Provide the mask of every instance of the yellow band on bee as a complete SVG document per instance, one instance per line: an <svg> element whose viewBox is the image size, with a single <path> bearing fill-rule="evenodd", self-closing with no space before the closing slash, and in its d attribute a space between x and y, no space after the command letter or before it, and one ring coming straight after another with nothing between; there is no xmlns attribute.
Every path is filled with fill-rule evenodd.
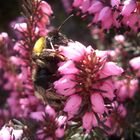
<svg viewBox="0 0 140 140"><path fill-rule="evenodd" d="M46 38L44 37L40 37L36 42L33 48L33 53L38 54L40 54L45 47L46 45Z"/></svg>

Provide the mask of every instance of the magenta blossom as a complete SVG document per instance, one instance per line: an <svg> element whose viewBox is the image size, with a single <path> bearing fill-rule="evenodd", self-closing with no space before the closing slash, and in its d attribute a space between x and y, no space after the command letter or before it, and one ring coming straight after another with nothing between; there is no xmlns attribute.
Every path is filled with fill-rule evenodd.
<svg viewBox="0 0 140 140"><path fill-rule="evenodd" d="M129 61L130 66L136 71L137 76L140 76L140 56L134 58Z"/></svg>
<svg viewBox="0 0 140 140"><path fill-rule="evenodd" d="M3 126L1 130L0 131L0 140L18 140L22 138L23 130L21 129L14 129L13 127L9 126L5 126L7 125Z"/></svg>
<svg viewBox="0 0 140 140"><path fill-rule="evenodd" d="M138 88L138 80L136 79L130 79L130 80L125 79L123 80L117 81L116 84L116 88L119 90L117 92L119 93L117 94L120 101L126 101L124 100L133 98Z"/></svg>
<svg viewBox="0 0 140 140"><path fill-rule="evenodd" d="M109 127L110 129L107 130L108 135L112 135L114 134L121 135L122 133L122 129L123 131L122 127L123 123L122 125L123 120L126 116L127 115L127 111L123 104L118 105L115 101L113 104L114 104L114 111L106 118L105 125Z"/></svg>
<svg viewBox="0 0 140 140"><path fill-rule="evenodd" d="M104 29L109 29L112 27L120 28L121 27L125 25L128 26L135 31L137 31L138 30L140 26L139 21L139 12L137 8L137 4L136 0L122 0L124 1L118 0L80 0L74 0L73 4L73 8L79 9L77 10L80 11L82 15L86 15L88 18L89 14L92 18L91 23L88 25L95 24ZM136 25L137 23L137 27Z"/></svg>
<svg viewBox="0 0 140 140"><path fill-rule="evenodd" d="M35 112L31 114L31 117L39 122L41 126L42 127L38 128L37 133L38 140L47 139L47 140L51 139L50 140L62 138L64 136L66 124L67 118L66 116L61 116L63 115L57 116L57 115L54 109L48 105L47 105L44 112L43 111Z"/></svg>
<svg viewBox="0 0 140 140"><path fill-rule="evenodd" d="M61 76L62 76L58 81L54 82L54 89L55 87L57 93L68 97L68 98L65 104L64 111L67 112L69 118L74 118L75 114L77 116L82 113L86 115L83 116L83 127L89 132L92 127L93 126L97 126L97 120L96 115L101 116L105 113L107 109L105 105L105 98L106 98L111 101L112 101L115 96L114 92L115 90L115 86L114 86L112 77L115 76L120 76L123 71L123 69L115 64L114 62L109 62L107 59L108 54L107 51L103 51L95 50L90 46L86 48L85 46L78 42L71 42L66 46L60 46L59 50L62 55L66 57L66 61L58 64L59 66L58 70ZM90 118L88 120L84 119L86 118Z"/></svg>

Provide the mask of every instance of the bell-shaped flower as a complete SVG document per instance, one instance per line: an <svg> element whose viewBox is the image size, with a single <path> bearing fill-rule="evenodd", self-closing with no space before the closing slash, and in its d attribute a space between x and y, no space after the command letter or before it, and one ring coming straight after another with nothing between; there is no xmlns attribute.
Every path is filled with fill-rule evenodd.
<svg viewBox="0 0 140 140"><path fill-rule="evenodd" d="M77 113L80 107L82 100L81 96L80 96L76 94L72 95L68 98L68 99L65 105L64 110L66 112L67 112L69 117L71 117Z"/></svg>
<svg viewBox="0 0 140 140"><path fill-rule="evenodd" d="M101 114L103 114L105 110L105 108L103 98L99 93L92 93L91 96L92 110L93 108L94 112Z"/></svg>
<svg viewBox="0 0 140 140"><path fill-rule="evenodd" d="M62 95L67 96L71 95L75 93L75 88L76 82L73 80L75 79L74 75L65 75L57 81L54 82L54 88L57 89L57 92Z"/></svg>
<svg viewBox="0 0 140 140"><path fill-rule="evenodd" d="M123 69L115 64L114 62L106 62L101 71L102 71L102 73L106 76L120 75L123 73Z"/></svg>

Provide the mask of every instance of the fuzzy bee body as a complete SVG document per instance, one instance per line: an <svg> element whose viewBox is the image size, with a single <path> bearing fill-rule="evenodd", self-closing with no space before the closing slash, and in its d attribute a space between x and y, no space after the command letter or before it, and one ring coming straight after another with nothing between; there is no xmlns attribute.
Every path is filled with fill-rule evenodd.
<svg viewBox="0 0 140 140"><path fill-rule="evenodd" d="M46 94L46 91L51 88L52 88L52 83L57 80L57 76L56 72L58 68L57 64L61 61L64 61L65 59L61 54L60 56L58 49L59 45L66 45L69 41L64 35L56 30L50 32L47 37L40 37L36 42L33 49L32 54L33 65L32 72L32 79L34 83L35 91L35 95L45 103L45 104L52 103L52 106L60 106L60 100L57 96L57 98L54 98L54 97L50 99L51 95L50 96L51 92L48 93L50 94ZM55 95L54 92L52 92L53 97Z"/></svg>

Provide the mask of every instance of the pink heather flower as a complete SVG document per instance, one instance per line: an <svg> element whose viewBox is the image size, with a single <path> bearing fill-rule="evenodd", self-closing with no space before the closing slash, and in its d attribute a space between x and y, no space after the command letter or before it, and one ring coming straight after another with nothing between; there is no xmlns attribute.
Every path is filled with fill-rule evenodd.
<svg viewBox="0 0 140 140"><path fill-rule="evenodd" d="M122 0L124 1L118 0L97 0L74 0L73 5L74 8L79 9L78 13L80 10L82 14L86 17L90 16L91 18L92 16L92 20L90 24L91 25L96 25L104 29L108 29L115 26L117 28L124 27L126 24L127 28L130 23L131 25L131 26L129 26L132 30L137 32L140 26L139 17L139 13L138 6L136 2L136 0ZM137 25L135 24L134 23L132 26L131 22L133 23L134 22L134 18L135 16L135 21L137 21ZM99 22L100 20L101 22L101 23Z"/></svg>
<svg viewBox="0 0 140 140"><path fill-rule="evenodd" d="M74 75L66 75L64 76L58 80L59 81L54 82L54 86L56 90L57 88L57 92L60 94L65 95L63 96L68 96L74 94L75 92L75 88L76 82L74 82Z"/></svg>
<svg viewBox="0 0 140 140"><path fill-rule="evenodd" d="M124 18L123 18L122 22L126 24L128 26L133 30L136 32L137 32L140 26L140 24L139 17L140 17L138 13L134 13L129 16Z"/></svg>
<svg viewBox="0 0 140 140"><path fill-rule="evenodd" d="M121 13L123 16L128 16L135 10L136 6L136 0L125 0L123 4L123 7Z"/></svg>
<svg viewBox="0 0 140 140"><path fill-rule="evenodd" d="M49 17L53 14L53 12L50 6L47 2L43 1L42 0L39 4L38 11L38 13L35 13L40 15L36 15L37 20L37 24L40 29L43 28L45 31L46 29L45 30L46 25L50 23ZM38 21L38 16L41 17Z"/></svg>
<svg viewBox="0 0 140 140"><path fill-rule="evenodd" d="M72 10L72 1L71 0L69 1L61 0L65 9L67 13L70 13Z"/></svg>
<svg viewBox="0 0 140 140"><path fill-rule="evenodd" d="M7 33L5 32L1 32L0 34L0 45L3 46L1 44L6 45L9 41L9 37Z"/></svg>
<svg viewBox="0 0 140 140"><path fill-rule="evenodd" d="M110 7L107 6L105 7L101 10L99 14L98 21L100 21L109 20L109 19L111 15L111 11Z"/></svg>
<svg viewBox="0 0 140 140"><path fill-rule="evenodd" d="M103 51L95 50L90 46L86 48L85 46L77 42L71 42L66 46L60 46L59 51L60 49L60 54L62 54L65 58L66 56L66 61L58 63L58 70L60 74L62 77L56 81L54 83L54 88L56 89L56 93L66 96L68 96L68 98L66 102L64 107L64 111L68 114L69 118L74 118L75 114L77 117L82 110L82 114L86 114L87 110L90 110L91 114L89 115L85 115L86 117L88 116L94 120L92 124L88 123L90 124L87 128L90 130L91 125L96 126L97 124L95 114L97 114L99 118L100 118L107 109L105 106L104 98L108 98L112 102L115 96L114 91L115 93L115 85L114 85L112 77L115 76L120 76L123 71L123 69L115 64L114 62L107 61L108 53L107 51ZM91 113L95 117L90 117L92 116ZM85 129L87 127L85 125L84 127Z"/></svg>
<svg viewBox="0 0 140 140"><path fill-rule="evenodd" d="M55 132L56 137L58 138L62 138L64 136L65 130L64 132L65 128L66 127L61 127L66 125L67 117L65 116L58 116L60 117L56 118L57 125L58 127Z"/></svg>
<svg viewBox="0 0 140 140"><path fill-rule="evenodd" d="M110 76L113 75L111 76L116 75L121 75L119 74L123 73L123 69L115 64L114 62L106 62L102 70L102 74L106 76Z"/></svg>
<svg viewBox="0 0 140 140"><path fill-rule="evenodd" d="M54 118L55 118L56 114L55 110L50 106L48 104L45 108L45 112L50 116Z"/></svg>
<svg viewBox="0 0 140 140"><path fill-rule="evenodd" d="M107 98L112 101L114 98L115 97L114 93L115 89L114 85L112 81L109 80L107 81L100 87L103 91L107 91L108 92L101 95L105 98ZM98 86L97 87L98 89Z"/></svg>
<svg viewBox="0 0 140 140"><path fill-rule="evenodd" d="M77 114L78 111L80 107L82 100L82 98L78 95L74 94L76 95L72 95L68 98L68 102L67 100L66 104L64 108L64 111L68 113L69 117L73 117L73 115Z"/></svg>
<svg viewBox="0 0 140 140"><path fill-rule="evenodd" d="M78 61L81 59L81 56L82 58L85 52L85 46L82 44L76 41L77 42L69 42L68 45L69 47L66 48L62 46L59 47L59 52L60 50L61 54L67 56L67 58L71 60Z"/></svg>
<svg viewBox="0 0 140 140"><path fill-rule="evenodd" d="M67 117L65 116L59 116L57 119L56 117L57 125L60 127L66 123L67 119Z"/></svg>
<svg viewBox="0 0 140 140"><path fill-rule="evenodd" d="M29 52L27 50L30 48L28 46L24 45L26 43L23 41L17 41L14 46L13 49L18 52L21 56L25 57L29 56Z"/></svg>
<svg viewBox="0 0 140 140"><path fill-rule="evenodd" d="M78 7L82 4L83 0L74 0L73 5L74 7Z"/></svg>
<svg viewBox="0 0 140 140"><path fill-rule="evenodd" d="M140 56L138 57L136 57L130 60L129 63L134 70L136 70L140 69Z"/></svg>
<svg viewBox="0 0 140 140"><path fill-rule="evenodd" d="M47 2L43 1L41 1L39 7L40 10L45 14L49 16L50 16L54 13L53 12L50 6Z"/></svg>
<svg viewBox="0 0 140 140"><path fill-rule="evenodd" d="M94 1L93 3L88 9L89 14L93 14L100 11L103 7L103 4L99 1Z"/></svg>
<svg viewBox="0 0 140 140"><path fill-rule="evenodd" d="M46 114L50 116L48 117L52 117L50 118L55 119L56 115L56 114L55 110L50 106L48 104L45 108L45 111L44 108L39 111L33 112L30 113L30 117L33 119L37 120L38 121L42 121L43 122L44 121L44 117ZM64 120L63 123L64 125ZM64 116L63 118L65 118ZM65 120L66 122L66 119ZM62 124L62 123L61 122L61 124Z"/></svg>
<svg viewBox="0 0 140 140"><path fill-rule="evenodd" d="M27 30L27 23L16 23L13 28L21 32L26 32Z"/></svg>
<svg viewBox="0 0 140 140"><path fill-rule="evenodd" d="M44 112L42 111L39 111L35 112L31 112L30 117L31 118L37 121L43 121Z"/></svg>
<svg viewBox="0 0 140 140"><path fill-rule="evenodd" d="M107 29L109 29L112 25L113 19L112 21L112 16L110 14L110 18L107 20L102 21L102 25L101 23L102 28Z"/></svg>
<svg viewBox="0 0 140 140"><path fill-rule="evenodd" d="M64 136L66 125L67 117L65 116L57 116L53 117L48 114L48 115L43 114L46 115L42 117L45 119L40 122L41 124L41 128L39 128L37 132L37 136L39 140L43 140L47 138L48 140L52 138L52 140L55 139L62 138Z"/></svg>
<svg viewBox="0 0 140 140"><path fill-rule="evenodd" d="M99 93L92 93L91 98L92 108L94 111L95 112L101 114L103 114L105 110L104 101L102 97Z"/></svg>
<svg viewBox="0 0 140 140"><path fill-rule="evenodd" d="M5 125L5 127L4 125L0 131L0 140L17 140L21 139L23 132L23 130L21 129L15 129L11 127L9 127Z"/></svg>
<svg viewBox="0 0 140 140"><path fill-rule="evenodd" d="M91 1L89 0L83 0L82 4L81 4L80 8L83 13L87 12L88 8L90 7Z"/></svg>
<svg viewBox="0 0 140 140"><path fill-rule="evenodd" d="M27 62L26 62L22 59L20 57L12 56L10 58L11 63L18 66L27 66Z"/></svg>
<svg viewBox="0 0 140 140"><path fill-rule="evenodd" d="M94 112L86 112L82 119L83 123L83 129L84 127L87 131L87 133L89 133L92 127L93 113Z"/></svg>
<svg viewBox="0 0 140 140"><path fill-rule="evenodd" d="M120 0L111 0L111 6L113 7L117 6L118 7L120 3Z"/></svg>
<svg viewBox="0 0 140 140"><path fill-rule="evenodd" d="M124 43L125 39L126 38L122 35L116 35L114 39L116 40L114 41L117 41L119 43Z"/></svg>
<svg viewBox="0 0 140 140"><path fill-rule="evenodd" d="M129 62L130 66L135 70L136 70L136 74L139 78L140 74L140 57L138 56L139 57L132 58Z"/></svg>
<svg viewBox="0 0 140 140"><path fill-rule="evenodd" d="M108 135L112 135L117 133L117 135L121 135L122 131L121 125L124 125L122 123L124 118L126 117L127 113L126 108L122 105L124 104L119 104L121 105L118 105L114 108L116 108L106 119L105 125L109 127L111 129L107 130Z"/></svg>
<svg viewBox="0 0 140 140"><path fill-rule="evenodd" d="M113 21L112 18L112 12L110 7L108 6L104 7L99 13L98 17L98 21L101 21L101 27L103 27L105 29L109 29L111 26Z"/></svg>
<svg viewBox="0 0 140 140"><path fill-rule="evenodd" d="M126 117L127 113L127 111L123 104L120 104L117 109L118 112L122 118Z"/></svg>
<svg viewBox="0 0 140 140"><path fill-rule="evenodd" d="M120 101L124 101L129 98L129 99L133 98L138 88L138 80L137 79L133 79L129 80L125 79L126 80L117 81L116 84L116 88L119 90L117 92L119 93L117 94Z"/></svg>
<svg viewBox="0 0 140 140"><path fill-rule="evenodd" d="M86 133L89 133L93 126L95 127L98 126L98 123L96 118L93 113L94 112L86 112L83 117L82 120L82 124L84 129L86 129Z"/></svg>
<svg viewBox="0 0 140 140"><path fill-rule="evenodd" d="M62 138L63 137L65 132L64 129L58 128L57 128L55 132L56 137L58 138Z"/></svg>
<svg viewBox="0 0 140 140"><path fill-rule="evenodd" d="M69 60L69 61L62 63L64 62L60 63L60 65L58 71L62 74L75 74L79 72L77 68L75 66L73 62L74 61ZM71 69L71 71L68 70Z"/></svg>

